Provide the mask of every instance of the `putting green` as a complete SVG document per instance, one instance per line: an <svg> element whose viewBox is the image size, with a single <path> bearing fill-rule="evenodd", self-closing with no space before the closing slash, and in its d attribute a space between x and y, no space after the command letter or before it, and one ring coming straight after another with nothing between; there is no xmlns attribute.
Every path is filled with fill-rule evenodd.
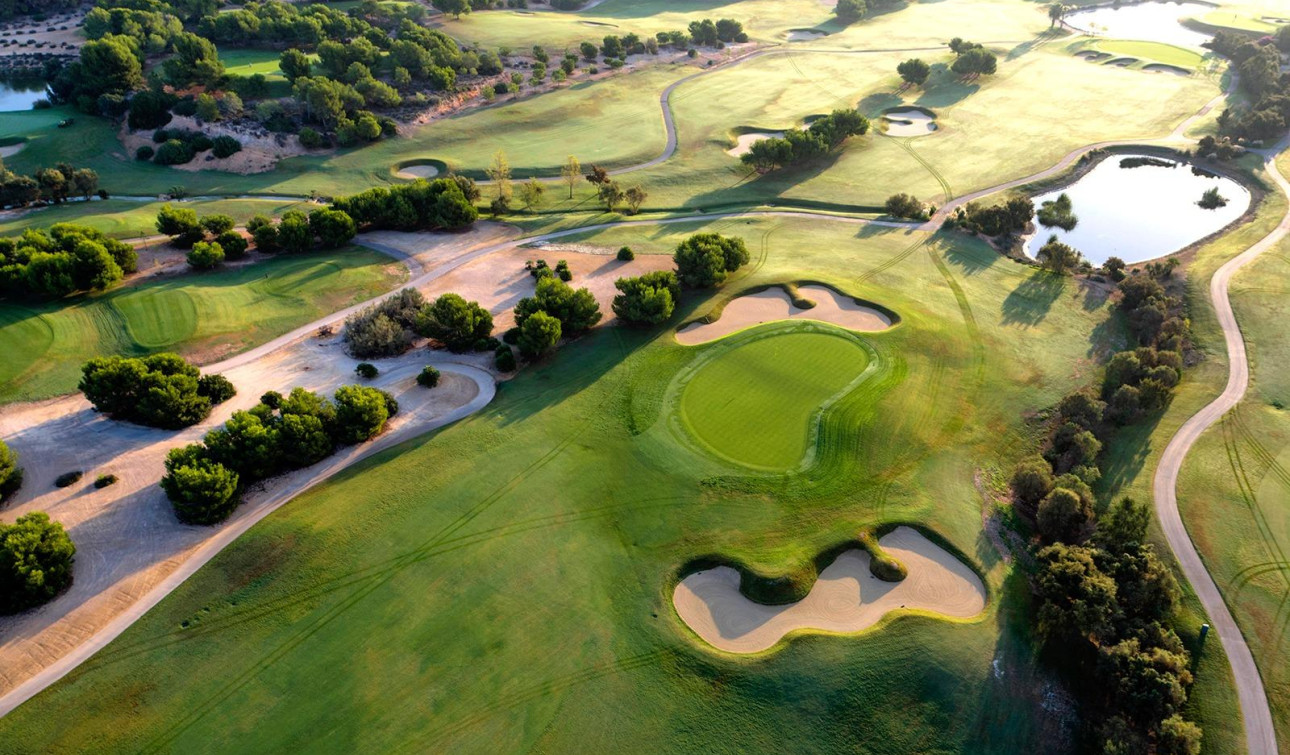
<svg viewBox="0 0 1290 755"><path fill-rule="evenodd" d="M127 331L131 339L144 348L159 349L191 337L197 327L197 312L191 296L185 289L170 289L140 288L110 300L111 307L122 316Z"/></svg>
<svg viewBox="0 0 1290 755"><path fill-rule="evenodd" d="M798 465L809 450L819 412L861 378L871 359L862 346L850 337L813 326L809 329L761 331L748 340L740 339L733 346L719 345L720 353L704 361L689 378L681 392L680 407L682 421L701 444L725 458L750 466L774 470L788 470Z"/></svg>

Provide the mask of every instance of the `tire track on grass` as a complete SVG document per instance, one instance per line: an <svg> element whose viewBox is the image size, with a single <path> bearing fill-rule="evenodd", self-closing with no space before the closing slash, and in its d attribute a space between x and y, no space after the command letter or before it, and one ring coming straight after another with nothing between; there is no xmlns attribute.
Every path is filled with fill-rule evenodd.
<svg viewBox="0 0 1290 755"><path fill-rule="evenodd" d="M1225 442L1229 450L1229 460L1235 460L1233 472L1248 507L1271 558L1281 562L1289 561L1258 499L1257 488L1250 478L1240 456L1239 441L1244 441L1257 460L1261 461L1284 488L1290 490L1290 475L1245 425L1240 404L1224 417L1222 424ZM1283 619L1282 614L1290 600L1290 574L1281 573L1286 588L1273 619L1274 632L1279 636L1290 617Z"/></svg>

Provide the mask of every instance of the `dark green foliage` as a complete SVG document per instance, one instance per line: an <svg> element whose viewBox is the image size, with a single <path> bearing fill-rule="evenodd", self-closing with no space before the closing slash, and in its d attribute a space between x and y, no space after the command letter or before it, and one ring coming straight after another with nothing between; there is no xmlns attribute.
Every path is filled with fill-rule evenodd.
<svg viewBox="0 0 1290 755"><path fill-rule="evenodd" d="M180 88L194 84L203 85L213 85L223 76L224 67L218 56L215 45L208 39L192 33L180 33L172 41L175 54L163 62L163 69L168 82Z"/></svg>
<svg viewBox="0 0 1290 755"><path fill-rule="evenodd" d="M954 223L976 233L992 237L998 237L1023 231L1030 222L1034 214L1034 206L1029 197L1021 196L1010 197L1003 205L984 206L971 202L959 209L953 219Z"/></svg>
<svg viewBox="0 0 1290 755"><path fill-rule="evenodd" d="M359 386L343 386L335 393L334 400L336 411L336 428L334 436L339 444L353 444L363 442L380 433L389 417L393 415L392 408L397 412L397 403L391 407L392 399L388 394L377 389Z"/></svg>
<svg viewBox="0 0 1290 755"><path fill-rule="evenodd" d="M46 230L29 229L16 238L0 238L0 293L31 298L58 298L79 290L100 290L108 287L136 269L138 256L130 245L107 237L101 231L68 224L56 224Z"/></svg>
<svg viewBox="0 0 1290 755"><path fill-rule="evenodd" d="M149 145L142 145L136 151L136 159L140 161L148 161L152 159L155 153L155 151L153 147Z"/></svg>
<svg viewBox="0 0 1290 755"><path fill-rule="evenodd" d="M210 459L202 446L195 444L173 450L168 454L165 464L166 471L160 484L170 501L179 521L186 524L209 525L226 520L240 502L239 478L237 473Z"/></svg>
<svg viewBox="0 0 1290 755"><path fill-rule="evenodd" d="M376 229L415 230L454 230L469 226L478 218L478 212L464 194L460 184L450 177L430 181L420 180L394 187L377 187L349 197L338 198L333 203L334 208L344 211L361 227Z"/></svg>
<svg viewBox="0 0 1290 755"><path fill-rule="evenodd" d="M1066 193L1062 193L1056 199L1043 202L1036 214L1039 224L1047 228L1058 227L1071 232L1078 224L1078 218L1073 212L1072 201Z"/></svg>
<svg viewBox="0 0 1290 755"><path fill-rule="evenodd" d="M225 376L218 374L206 374L199 377L197 390L200 395L209 399L213 405L222 403L236 395L236 390L232 383Z"/></svg>
<svg viewBox="0 0 1290 755"><path fill-rule="evenodd" d="M230 136L225 135L221 135L213 138L212 143L212 153L217 158L226 158L241 151L242 147L241 143L236 139Z"/></svg>
<svg viewBox="0 0 1290 755"><path fill-rule="evenodd" d="M682 284L691 288L710 288L724 283L729 274L748 262L750 258L743 240L737 237L724 237L715 233L699 233L691 236L679 244L674 254L674 261L677 266L677 277Z"/></svg>
<svg viewBox="0 0 1290 755"><path fill-rule="evenodd" d="M496 348L494 362L495 366L499 371L504 373L513 372L517 367L516 359L513 350L508 346L504 345L500 345Z"/></svg>
<svg viewBox="0 0 1290 755"><path fill-rule="evenodd" d="M638 277L617 279L615 286L621 293L615 296L612 305L614 313L625 322L636 324L658 325L666 321L672 316L676 302L680 294L680 286L676 274L671 271L655 271Z"/></svg>
<svg viewBox="0 0 1290 755"><path fill-rule="evenodd" d="M368 380L373 379L378 376L379 372L378 368L374 364L363 362L357 365L355 369L356 374L360 377Z"/></svg>
<svg viewBox="0 0 1290 755"><path fill-rule="evenodd" d="M199 371L176 354L161 353L140 358L107 357L95 358L85 364L79 388L96 409L116 419L167 429L177 429L191 425L205 418L209 414L213 401L199 391Z"/></svg>
<svg viewBox="0 0 1290 755"><path fill-rule="evenodd" d="M0 501L17 491L21 485L23 477L23 470L18 464L18 455L9 448L7 444L0 440Z"/></svg>
<svg viewBox="0 0 1290 755"><path fill-rule="evenodd" d="M535 313L542 312L555 318L560 322L562 335L571 336L587 331L602 318L598 303L588 289L583 288L575 290L559 279L553 276L539 278L534 296L521 299L515 309L516 325L523 329L526 320Z"/></svg>
<svg viewBox="0 0 1290 755"><path fill-rule="evenodd" d="M12 614L48 602L71 583L75 546L60 523L52 522L44 512L31 512L16 519L12 525L0 523L0 614Z"/></svg>
<svg viewBox="0 0 1290 755"><path fill-rule="evenodd" d="M357 232L355 223L346 212L334 209L319 209L311 212L308 219L311 233L319 239L319 243L322 248L337 248L346 244L353 239Z"/></svg>
<svg viewBox="0 0 1290 755"><path fill-rule="evenodd" d="M210 269L222 263L225 257L224 251L218 243L212 242L196 242L187 254L187 261L189 265L197 269Z"/></svg>
<svg viewBox="0 0 1290 755"><path fill-rule="evenodd" d="M1092 508L1076 492L1059 487L1052 490L1040 503L1037 511L1036 520L1040 534L1049 542L1079 543L1085 537L1093 515Z"/></svg>
<svg viewBox="0 0 1290 755"><path fill-rule="evenodd" d="M866 0L837 0L834 12L838 19L846 23L852 23L860 19L867 14L868 10Z"/></svg>
<svg viewBox="0 0 1290 755"><path fill-rule="evenodd" d="M79 470L74 470L62 474L57 477L55 481L56 488L64 488L73 485L81 480L83 476L83 471Z"/></svg>
<svg viewBox="0 0 1290 755"><path fill-rule="evenodd" d="M998 60L995 54L979 46L961 52L951 66L951 71L959 76L970 79L975 79L982 75L991 75L997 72L997 66Z"/></svg>
<svg viewBox="0 0 1290 755"><path fill-rule="evenodd" d="M386 357L401 354L411 346L413 329L425 303L424 298L417 290L408 288L347 318L345 324L344 337L349 353L359 358Z"/></svg>
<svg viewBox="0 0 1290 755"><path fill-rule="evenodd" d="M153 162L159 165L174 165L185 164L191 161L195 155L193 148L188 143L175 139L169 139L157 148Z"/></svg>
<svg viewBox="0 0 1290 755"><path fill-rule="evenodd" d="M97 477L94 482L94 487L97 489L101 489L114 484L118 481L118 477L113 474L104 474Z"/></svg>
<svg viewBox="0 0 1290 755"><path fill-rule="evenodd" d="M289 253L303 253L309 251L314 246L314 235L309 223L308 217L301 211L287 211L281 218L277 227L277 245L281 251Z"/></svg>
<svg viewBox="0 0 1290 755"><path fill-rule="evenodd" d="M1053 475L1049 463L1040 458L1032 458L1021 463L1014 472L1010 485L1015 503L1021 506L1029 515L1033 516L1041 500L1045 498L1053 488Z"/></svg>
<svg viewBox="0 0 1290 755"><path fill-rule="evenodd" d="M849 109L840 109L812 122L806 130L788 129L782 137L764 139L754 142L741 158L743 163L763 173L804 161L827 153L841 145L849 136L866 134L869 128L869 121L857 111Z"/></svg>
<svg viewBox="0 0 1290 755"><path fill-rule="evenodd" d="M560 340L562 333L560 320L540 310L532 313L524 319L524 323L520 328L518 343L521 353L527 358L537 358L553 350Z"/></svg>
<svg viewBox="0 0 1290 755"><path fill-rule="evenodd" d="M172 94L148 90L136 93L130 100L127 120L129 128L133 130L156 129L166 125L172 120L171 109L176 106L177 100Z"/></svg>
<svg viewBox="0 0 1290 755"><path fill-rule="evenodd" d="M931 67L921 59L915 58L901 62L897 67L897 72L906 84L916 86L922 86L929 78L931 71Z"/></svg>
<svg viewBox="0 0 1290 755"><path fill-rule="evenodd" d="M214 242L222 249L227 260L235 260L240 259L245 256L248 245L246 238L236 231L230 230L218 235Z"/></svg>
<svg viewBox="0 0 1290 755"><path fill-rule="evenodd" d="M439 383L440 377L440 371L431 366L426 366L418 375L416 380L418 384L426 388L433 388Z"/></svg>
<svg viewBox="0 0 1290 755"><path fill-rule="evenodd" d="M891 196L886 200L885 209L888 215L898 218L926 220L928 216L922 202L912 195L905 193L898 193Z"/></svg>
<svg viewBox="0 0 1290 755"><path fill-rule="evenodd" d="M455 293L446 293L422 308L417 317L415 328L419 335L441 341L453 352L462 353L472 350L477 342L490 336L493 329L493 318L487 310L474 301L467 301Z"/></svg>
<svg viewBox="0 0 1290 755"><path fill-rule="evenodd" d="M630 247L624 246L619 249L616 256L618 261L631 261L635 259L635 255L633 251Z"/></svg>

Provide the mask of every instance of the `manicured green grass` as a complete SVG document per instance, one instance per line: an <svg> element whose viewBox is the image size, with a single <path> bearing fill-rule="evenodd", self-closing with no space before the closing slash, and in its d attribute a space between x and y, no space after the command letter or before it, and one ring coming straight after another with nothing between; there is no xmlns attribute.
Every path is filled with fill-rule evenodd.
<svg viewBox="0 0 1290 755"><path fill-rule="evenodd" d="M37 304L0 302L0 351L7 357L0 361L0 402L35 399L75 391L81 365L91 357L110 354L137 355L166 350L210 361L256 345L335 310L390 289L406 277L406 270L383 255L359 247L295 257L274 257L250 265L213 271L144 279L98 294L75 297L66 301Z"/></svg>
<svg viewBox="0 0 1290 755"><path fill-rule="evenodd" d="M746 752L823 751L1048 751L1045 677L1027 640L1026 594L982 531L978 473L988 479L1034 446L1024 417L1089 379L1087 354L1118 334L1104 302L1073 284L1008 262L975 240L812 220L767 218L612 231L584 240L656 253L698 228L746 237L755 261L717 296L725 299L754 286L810 278L900 311L901 327L868 337L884 369L823 413L812 464L795 475L751 474L694 448L669 427L677 407L668 386L712 348L680 347L665 330L605 329L580 339L501 387L495 403L468 420L380 455L301 497L253 528L92 660L0 722L0 737L36 751L99 749L509 752L577 751ZM683 627L670 607L671 588L681 564L703 554L722 553L769 572L790 569L866 525L917 521L940 533L984 573L992 605L981 622L951 623L923 617L898 617L859 637L804 636L762 658L716 655ZM687 294L674 323L711 312L717 299Z"/></svg>
<svg viewBox="0 0 1290 755"><path fill-rule="evenodd" d="M1212 26L1251 32L1259 34L1270 34L1275 32L1278 26L1255 16L1220 8L1201 14L1196 17L1200 22Z"/></svg>
<svg viewBox="0 0 1290 755"><path fill-rule="evenodd" d="M687 381L680 398L681 419L702 445L721 456L752 467L782 471L798 466L810 446L818 415L863 375L870 357L854 338L819 327L794 327L776 326L734 335L705 349L712 352Z"/></svg>
<svg viewBox="0 0 1290 755"><path fill-rule="evenodd" d="M57 223L74 223L94 228L114 237L127 239L156 236L156 215L163 202L141 202L126 200L108 200L87 203L75 202L30 211L0 220L0 235L15 235L29 228L46 228ZM183 207L192 209L202 216L210 214L228 214L240 225L256 215L279 216L286 211L294 209L307 212L318 207L304 200L233 200L191 200L180 203Z"/></svg>
<svg viewBox="0 0 1290 755"><path fill-rule="evenodd" d="M1131 57L1147 63L1155 62L1195 71L1202 64L1202 55L1192 50L1163 43L1144 41L1114 40L1107 39L1098 41L1087 48L1107 53L1115 57Z"/></svg>

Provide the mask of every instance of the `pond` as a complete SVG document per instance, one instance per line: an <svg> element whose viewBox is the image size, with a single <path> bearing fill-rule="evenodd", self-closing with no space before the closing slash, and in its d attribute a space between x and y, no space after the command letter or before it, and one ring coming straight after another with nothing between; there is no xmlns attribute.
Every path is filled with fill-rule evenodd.
<svg viewBox="0 0 1290 755"><path fill-rule="evenodd" d="M1138 167L1120 167L1124 158L1144 158L1140 155L1111 155L1072 185L1033 198L1036 208L1065 192L1072 201L1072 211L1079 220L1072 231L1043 227L1035 220L1037 232L1026 244L1026 253L1031 256L1053 235L1078 250L1092 263L1100 264L1113 255L1131 263L1154 259L1172 253L1222 228L1240 217L1250 205L1251 195L1240 183L1221 176L1197 174L1189 164L1166 160L1167 166L1151 164ZM1203 209L1197 204L1205 192L1216 187L1227 203L1223 208Z"/></svg>
<svg viewBox="0 0 1290 755"><path fill-rule="evenodd" d="M35 101L48 98L45 82L39 79L15 79L13 80L0 80L0 112L18 111L30 109Z"/></svg>
<svg viewBox="0 0 1290 755"><path fill-rule="evenodd" d="M1201 15L1212 10L1213 6L1192 2L1149 2L1131 5L1107 6L1069 13L1065 17L1065 23L1071 28L1098 36L1111 38L1159 42L1193 48L1197 48L1210 39L1210 35L1195 31L1181 24L1181 19Z"/></svg>

